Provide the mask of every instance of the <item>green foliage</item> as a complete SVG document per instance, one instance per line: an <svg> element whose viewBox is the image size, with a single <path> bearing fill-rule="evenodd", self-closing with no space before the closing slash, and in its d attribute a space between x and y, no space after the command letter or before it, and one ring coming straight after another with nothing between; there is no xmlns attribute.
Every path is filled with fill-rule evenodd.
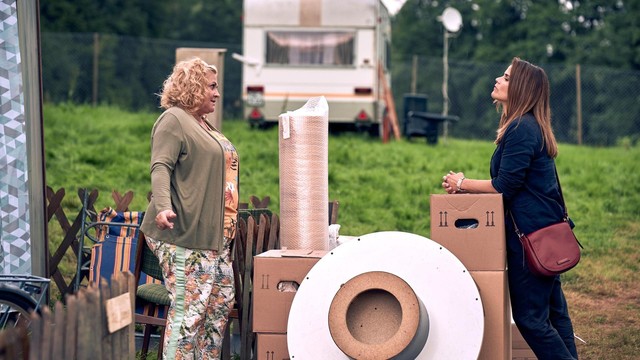
<svg viewBox="0 0 640 360"><path fill-rule="evenodd" d="M427 56L442 56L443 29L438 18L446 7L453 7L460 11L463 19L463 28L450 43L450 59L492 62L507 62L514 56L519 56L536 63L558 63L599 65L630 69L640 69L639 30L637 14L640 6L639 0L611 2L604 4L600 1L590 0L577 2L567 1L536 1L452 0L448 1L408 0L393 20L394 51L404 54L417 54Z"/></svg>
<svg viewBox="0 0 640 360"><path fill-rule="evenodd" d="M40 0L40 18L42 31L50 32L101 33L178 40L235 43L240 43L242 38L241 27L242 2L235 0L218 0L214 1L198 0L183 0L179 1L161 0L119 0L114 1L74 0Z"/></svg>

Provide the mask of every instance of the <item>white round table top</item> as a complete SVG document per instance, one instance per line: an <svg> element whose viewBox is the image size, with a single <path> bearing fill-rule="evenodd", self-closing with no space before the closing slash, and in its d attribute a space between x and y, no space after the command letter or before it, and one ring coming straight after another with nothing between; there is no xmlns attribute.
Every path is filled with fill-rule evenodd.
<svg viewBox="0 0 640 360"><path fill-rule="evenodd" d="M288 318L287 339L289 354L292 360L310 360L349 359L333 341L329 330L328 315L331 302L341 285L360 274L373 271L384 271L395 275L407 282L426 307L430 326L426 343L416 360L435 359L477 359L482 344L484 329L484 313L479 291L469 272L455 255L433 240L411 233L389 231L367 234L342 244L329 252L315 264L300 285L292 303Z"/></svg>

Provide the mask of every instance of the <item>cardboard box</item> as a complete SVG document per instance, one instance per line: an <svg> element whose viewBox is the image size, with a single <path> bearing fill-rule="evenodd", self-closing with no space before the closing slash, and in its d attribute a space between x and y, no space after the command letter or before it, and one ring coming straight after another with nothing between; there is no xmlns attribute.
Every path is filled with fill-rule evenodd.
<svg viewBox="0 0 640 360"><path fill-rule="evenodd" d="M314 265L325 255L327 251L315 250L271 250L254 257L253 294L252 310L253 316L253 331L257 333L286 333L289 311L297 288Z"/></svg>
<svg viewBox="0 0 640 360"><path fill-rule="evenodd" d="M512 349L530 349L530 348L522 336L519 330L513 321L511 322L512 342Z"/></svg>
<svg viewBox="0 0 640 360"><path fill-rule="evenodd" d="M515 323L511 322L512 346L512 360L537 360L537 358L529 346L523 338L517 327Z"/></svg>
<svg viewBox="0 0 640 360"><path fill-rule="evenodd" d="M504 208L501 194L459 194L455 195L443 194L435 194L430 197L431 239L442 245L454 254L464 265L469 271L501 271L506 269L506 245L504 225Z"/></svg>
<svg viewBox="0 0 640 360"><path fill-rule="evenodd" d="M512 352L512 360L537 360L537 358L533 352L532 350L520 349L513 349Z"/></svg>
<svg viewBox="0 0 640 360"><path fill-rule="evenodd" d="M287 344L287 334L279 334L257 333L257 360L290 360Z"/></svg>
<svg viewBox="0 0 640 360"><path fill-rule="evenodd" d="M511 320L507 273L506 271L470 271L471 275L478 287L482 301L485 318L483 342L478 360L511 360Z"/></svg>

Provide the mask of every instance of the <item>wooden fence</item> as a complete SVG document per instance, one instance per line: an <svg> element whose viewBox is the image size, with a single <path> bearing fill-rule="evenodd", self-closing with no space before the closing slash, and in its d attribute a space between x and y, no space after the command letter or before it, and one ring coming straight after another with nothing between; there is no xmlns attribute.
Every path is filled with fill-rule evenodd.
<svg viewBox="0 0 640 360"><path fill-rule="evenodd" d="M66 305L56 302L53 313L46 305L42 310L42 315L33 314L29 335L22 329L10 328L0 332L0 359L48 360L65 359L92 360L125 359L135 359L134 315L135 293L135 277L129 272L113 274L110 285L103 279L100 288L94 283L73 295L66 296Z"/></svg>
<svg viewBox="0 0 640 360"><path fill-rule="evenodd" d="M94 189L90 191L82 188L77 191L77 196L80 204L85 204L75 213L66 214L62 204L72 202L65 198L66 192L64 188L54 191L49 185L46 190L47 204L47 220L49 228L48 235L53 232L51 228L56 225L60 227L63 235L63 239L57 248L51 248L52 244L50 240L51 234L47 240L47 247L48 260L46 277L50 279L60 295L60 299L64 301L66 296L74 293L74 286L77 276L75 271L79 257L78 251L83 219L88 222L96 221L100 209L96 211L95 204L99 195L98 190ZM134 194L131 190L123 194L114 190L111 194L113 201L112 208L116 211L128 211L130 205L134 198ZM253 195L249 197L249 203L240 203L239 208L246 209L250 206L257 209L268 207L270 200L269 196L262 198ZM63 272L63 262L68 261L69 256L75 258L72 263L74 271ZM88 271L79 273L81 284L88 284ZM80 254L80 261L87 261L86 255ZM334 202L336 210L333 215L337 216L337 202ZM150 192L145 195L148 202L151 194ZM141 212L146 209L133 209Z"/></svg>

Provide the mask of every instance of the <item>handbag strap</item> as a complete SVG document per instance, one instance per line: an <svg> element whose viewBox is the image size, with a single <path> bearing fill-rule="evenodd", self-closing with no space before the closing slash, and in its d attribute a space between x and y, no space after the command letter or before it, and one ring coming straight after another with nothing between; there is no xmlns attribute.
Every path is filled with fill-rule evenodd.
<svg viewBox="0 0 640 360"><path fill-rule="evenodd" d="M565 202L564 199L557 171L557 169L554 162L554 169L557 181L562 202L564 214L564 218L563 221L568 222L569 220ZM509 215L511 218L514 225L515 231L520 240L522 241L522 239L525 235L520 231L515 221L515 219L513 215L511 210L508 210ZM579 240L576 237L576 242L578 243L579 247L583 249L583 247Z"/></svg>
<svg viewBox="0 0 640 360"><path fill-rule="evenodd" d="M523 234L520 231L518 227L512 214L511 210L508 211L508 212L514 225L515 231L519 238L521 238Z"/></svg>
<svg viewBox="0 0 640 360"><path fill-rule="evenodd" d="M554 161L554 169L557 182L562 203L564 215L565 220L566 219L568 219L568 213L561 186L558 174L557 169Z"/></svg>

